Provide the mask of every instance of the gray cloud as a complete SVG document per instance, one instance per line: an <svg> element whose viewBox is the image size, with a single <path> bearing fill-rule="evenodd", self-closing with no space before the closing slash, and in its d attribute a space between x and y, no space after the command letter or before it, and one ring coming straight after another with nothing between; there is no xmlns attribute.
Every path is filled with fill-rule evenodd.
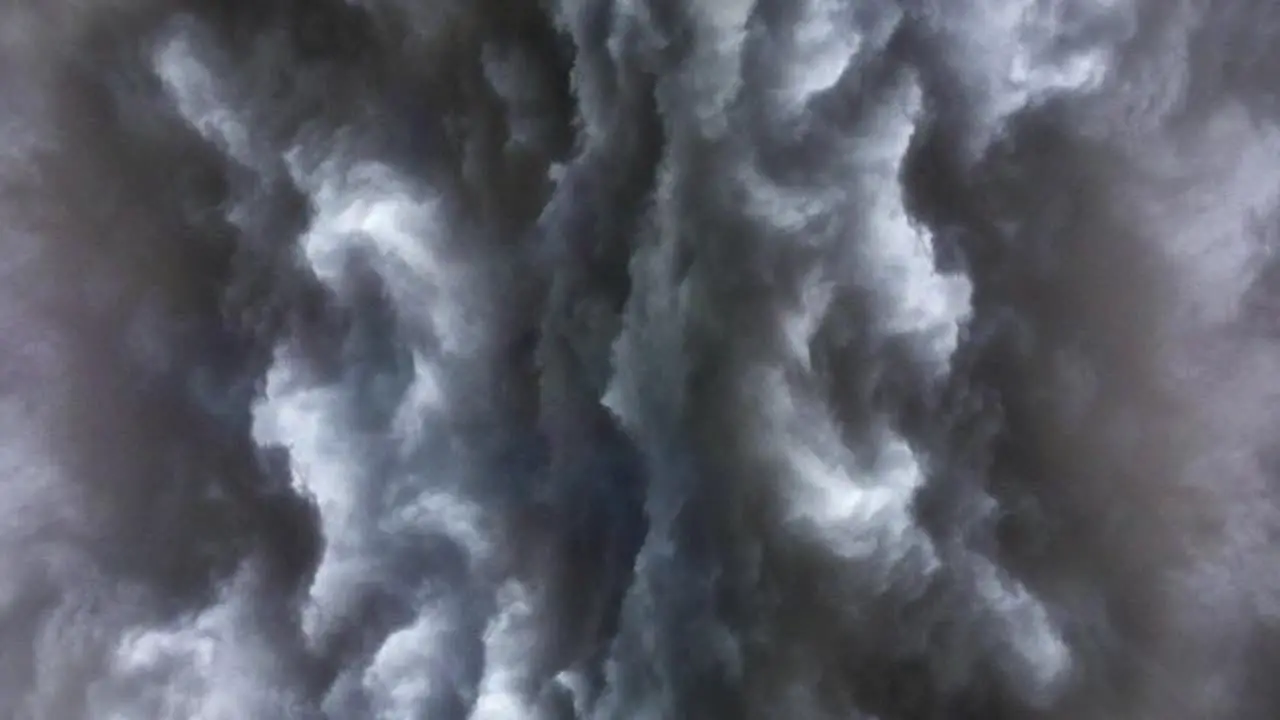
<svg viewBox="0 0 1280 720"><path fill-rule="evenodd" d="M0 719L37 720L805 718L1270 718L1280 707L1269 678L1280 659L1277 475L1276 212L1280 200L1271 36L1280 16L1263 3L1155 0L546 2L58 2L0 9L2 295L0 542Z"/></svg>

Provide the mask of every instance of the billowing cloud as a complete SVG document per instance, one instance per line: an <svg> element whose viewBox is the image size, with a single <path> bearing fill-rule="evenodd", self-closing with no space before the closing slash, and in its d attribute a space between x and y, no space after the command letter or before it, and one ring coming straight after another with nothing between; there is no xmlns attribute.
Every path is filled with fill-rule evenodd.
<svg viewBox="0 0 1280 720"><path fill-rule="evenodd" d="M676 718L961 718L1262 720L1280 711L1270 677L1280 661L1280 561L1271 549L1280 526L1276 231L1280 208L1280 108L1271 89L1280 12L1263 3L1198 0L662 0L189 2L59 0L0 9L0 217L3 221L0 376L0 718L19 720L670 720Z"/></svg>

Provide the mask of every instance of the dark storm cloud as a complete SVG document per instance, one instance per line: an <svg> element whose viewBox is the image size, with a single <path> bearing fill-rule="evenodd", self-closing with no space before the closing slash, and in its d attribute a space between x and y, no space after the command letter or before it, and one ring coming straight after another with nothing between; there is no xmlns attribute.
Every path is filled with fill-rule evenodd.
<svg viewBox="0 0 1280 720"><path fill-rule="evenodd" d="M1272 39L1280 14L1261 2L1078 0L410 2L117 2L12 3L0 13L2 277L4 476L0 499L0 717L19 719L531 718L1265 718L1274 716L1280 576L1277 565L1275 220L1280 201Z"/></svg>

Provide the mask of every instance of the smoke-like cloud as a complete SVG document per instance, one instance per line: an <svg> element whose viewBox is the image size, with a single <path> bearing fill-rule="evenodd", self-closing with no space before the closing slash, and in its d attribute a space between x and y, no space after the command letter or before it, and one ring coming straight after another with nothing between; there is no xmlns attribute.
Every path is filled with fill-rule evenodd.
<svg viewBox="0 0 1280 720"><path fill-rule="evenodd" d="M542 2L58 0L0 8L0 173L3 474L0 478L0 717L16 720L667 720L701 718L1262 720L1280 712L1270 678L1280 662L1279 332L1275 224L1280 217L1280 110L1272 89L1280 9L1244 0L546 0Z"/></svg>

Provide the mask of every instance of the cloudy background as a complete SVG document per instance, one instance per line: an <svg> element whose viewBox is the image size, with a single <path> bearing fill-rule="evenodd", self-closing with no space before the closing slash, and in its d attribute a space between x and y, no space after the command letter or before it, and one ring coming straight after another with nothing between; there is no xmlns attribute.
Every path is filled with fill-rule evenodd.
<svg viewBox="0 0 1280 720"><path fill-rule="evenodd" d="M1245 0L13 0L0 7L0 710L2 720L1265 720L1280 711L1280 203L1280 4Z"/></svg>

